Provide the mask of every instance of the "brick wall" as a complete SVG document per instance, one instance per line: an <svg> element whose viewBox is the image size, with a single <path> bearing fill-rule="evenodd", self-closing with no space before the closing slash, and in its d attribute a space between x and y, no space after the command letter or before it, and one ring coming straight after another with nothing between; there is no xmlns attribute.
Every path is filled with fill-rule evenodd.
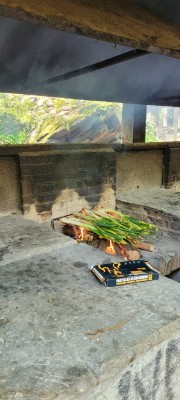
<svg viewBox="0 0 180 400"><path fill-rule="evenodd" d="M166 188L174 189L176 190L180 190L180 148L169 148L165 150L164 158L163 177L163 183Z"/></svg>
<svg viewBox="0 0 180 400"><path fill-rule="evenodd" d="M180 239L180 218L177 216L167 212L163 211L158 208L157 209L153 208L150 205L149 207L142 205L135 204L119 200L117 200L116 206L117 210L122 211L120 212L126 213L143 221L149 222L154 224L158 227L158 231L162 233L165 236L171 236Z"/></svg>
<svg viewBox="0 0 180 400"><path fill-rule="evenodd" d="M0 212L6 209L20 210L20 202L25 217L41 222L77 211L84 207L104 206L115 208L115 195L121 201L121 194L131 192L138 189L148 189L161 186L162 178L163 152L165 152L164 158L163 183L168 187L178 188L179 177L178 172L180 160L180 148L154 149L113 152L112 146L100 145L81 145L66 146L34 145L2 148L2 153L8 156L0 156L0 166L4 164L0 179ZM176 230L175 226L179 223L171 217L167 217L167 221L161 224L169 224L163 228ZM160 216L157 220L160 224ZM8 157L9 163L5 162ZM141 217L138 210L138 216Z"/></svg>
<svg viewBox="0 0 180 400"><path fill-rule="evenodd" d="M20 163L22 190L23 207L24 215L28 218L40 221L44 221L69 214L78 211L84 207L92 207L96 205L112 207L115 207L116 168L115 152L109 151L110 152L82 151L74 152L54 154L48 153L20 154Z"/></svg>

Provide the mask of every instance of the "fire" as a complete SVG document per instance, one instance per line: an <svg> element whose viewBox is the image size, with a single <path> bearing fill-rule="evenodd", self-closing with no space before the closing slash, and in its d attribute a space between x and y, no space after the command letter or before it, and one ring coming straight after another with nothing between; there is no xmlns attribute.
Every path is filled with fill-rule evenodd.
<svg viewBox="0 0 180 400"><path fill-rule="evenodd" d="M84 238L86 232L86 229L82 227L80 227L80 240L82 240L83 242Z"/></svg>
<svg viewBox="0 0 180 400"><path fill-rule="evenodd" d="M119 245L119 247L123 256L124 260L128 261L127 260L126 253L124 247L121 245Z"/></svg>
<svg viewBox="0 0 180 400"><path fill-rule="evenodd" d="M119 248L120 248L122 254L125 256L125 254L126 254L123 246L119 244Z"/></svg>
<svg viewBox="0 0 180 400"><path fill-rule="evenodd" d="M107 253L111 254L116 255L116 251L114 246L114 242L113 244L112 240L109 240L107 244L105 249L106 253Z"/></svg>

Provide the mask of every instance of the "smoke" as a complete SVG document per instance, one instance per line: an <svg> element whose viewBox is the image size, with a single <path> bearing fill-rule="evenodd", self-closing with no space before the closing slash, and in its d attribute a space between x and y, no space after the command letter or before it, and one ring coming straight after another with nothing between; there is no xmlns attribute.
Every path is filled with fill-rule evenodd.
<svg viewBox="0 0 180 400"><path fill-rule="evenodd" d="M151 54L88 74L71 79L67 81L49 85L38 88L38 84L43 80L98 62L125 52L131 49L122 46L95 40L94 39L38 26L30 23L26 23L0 17L0 91L23 93L29 93L33 86L33 94L69 98L75 98L79 99L134 103L141 104L156 104L161 98L165 98L173 96L178 98L180 91L180 60L155 54ZM153 4L158 3L154 0Z"/></svg>

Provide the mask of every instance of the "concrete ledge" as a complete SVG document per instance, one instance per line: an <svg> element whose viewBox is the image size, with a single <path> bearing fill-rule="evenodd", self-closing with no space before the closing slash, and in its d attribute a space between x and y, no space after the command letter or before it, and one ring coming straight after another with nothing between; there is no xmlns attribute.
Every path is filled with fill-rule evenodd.
<svg viewBox="0 0 180 400"><path fill-rule="evenodd" d="M113 151L112 145L110 144L81 144L77 143L69 144L45 144L41 143L43 144L38 144L30 145L32 144L16 145L0 145L0 155L4 156L5 155L16 155L23 154L28 155L29 152L31 154L30 155L39 153L42 155L43 153L47 154L47 152L50 153L58 154L72 152L74 153L77 152L96 151L100 152L103 151Z"/></svg>
<svg viewBox="0 0 180 400"><path fill-rule="evenodd" d="M116 193L117 203L117 207L123 211L121 212L128 212L139 219L148 220L157 225L160 231L163 231L170 234L172 232L178 237L180 234L180 192L170 189L156 187L149 189L142 188L129 192L121 192L120 190Z"/></svg>
<svg viewBox="0 0 180 400"><path fill-rule="evenodd" d="M113 146L114 151L118 152L127 151L135 151L140 150L138 151L145 150L154 150L170 148L179 148L180 146L180 142L178 141L174 142L164 142L140 143L136 143L118 144L113 144L112 148Z"/></svg>
<svg viewBox="0 0 180 400"><path fill-rule="evenodd" d="M109 262L111 257L87 245L81 244L73 244L69 238L63 242L61 236L44 226L10 216L6 225L6 217L0 221L6 229L1 242L1 250L6 247L6 251L10 250L13 259L8 260L5 253L1 258L1 333L0 344L1 348L0 371L1 382L0 395L1 400L14 400L18 398L25 400L104 400L147 399L153 396L156 400L169 399L178 399L177 364L179 321L179 303L180 287L178 283L163 277L156 281L113 288L107 288L98 283L89 270L90 266L98 262ZM85 332L111 326L124 321L128 321L121 328L101 333L98 337L85 334ZM36 239L43 249L43 253L39 255L39 247L36 247ZM32 249L27 258L24 252L25 247ZM18 235L21 236L21 244L16 240ZM22 257L17 257L17 253L22 251Z"/></svg>
<svg viewBox="0 0 180 400"><path fill-rule="evenodd" d="M93 399L98 400L107 400L111 399L128 400L151 399L155 398L159 400L166 400L171 398L175 400L178 400L179 396L178 374L176 374L177 364L177 359L176 357L179 345L179 333L169 339L164 341L136 359L130 362L129 366L122 370L120 368L114 371L114 378L111 379L111 385L107 377L107 381L101 383L88 395L81 397L81 400L89 400Z"/></svg>
<svg viewBox="0 0 180 400"><path fill-rule="evenodd" d="M40 144L8 145L0 145L0 155L4 156L5 155L17 155L21 153L48 152L52 152L85 151L106 151L104 150L111 151L120 152L129 151L154 150L170 148L180 148L180 142L169 142L147 143L111 144L97 144L87 143L81 144L77 143L69 144L48 144L44 143Z"/></svg>

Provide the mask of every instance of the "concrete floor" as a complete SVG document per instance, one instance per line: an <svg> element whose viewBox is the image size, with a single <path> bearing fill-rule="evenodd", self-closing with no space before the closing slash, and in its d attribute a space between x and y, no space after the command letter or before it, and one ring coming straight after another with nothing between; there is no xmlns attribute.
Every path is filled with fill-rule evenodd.
<svg viewBox="0 0 180 400"><path fill-rule="evenodd" d="M145 400L149 399L164 400L178 400L177 354L179 342L180 314L179 309L180 285L172 280L162 277L157 281L113 288L103 287L92 275L88 267L99 262L109 262L111 257L85 244L77 244L74 240L53 231L48 227L25 220L19 216L4 217L0 218L0 270L1 276L0 335L0 400L7 400L111 400ZM98 336L87 335L85 332L113 325L128 320L121 328L102 333Z"/></svg>

